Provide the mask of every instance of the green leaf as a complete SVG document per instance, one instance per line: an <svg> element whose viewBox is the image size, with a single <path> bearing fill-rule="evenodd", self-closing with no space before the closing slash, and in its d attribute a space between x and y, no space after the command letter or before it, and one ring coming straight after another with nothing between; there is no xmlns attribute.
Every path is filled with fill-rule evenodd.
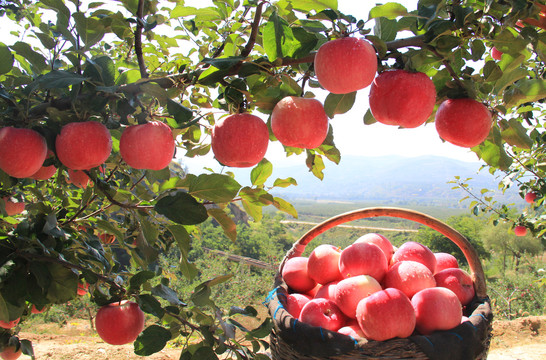
<svg viewBox="0 0 546 360"><path fill-rule="evenodd" d="M167 110L171 116L173 116L178 125L186 123L192 119L193 115L193 111L177 102L176 102L168 98L167 103Z"/></svg>
<svg viewBox="0 0 546 360"><path fill-rule="evenodd" d="M172 221L184 225L195 225L204 222L208 217L207 211L204 205L200 203L191 195L181 190L173 192L159 199L154 207L157 212L165 216Z"/></svg>
<svg viewBox="0 0 546 360"><path fill-rule="evenodd" d="M272 322L270 318L266 318L259 327L250 331L249 335L256 338L264 338L269 335L271 331L273 326Z"/></svg>
<svg viewBox="0 0 546 360"><path fill-rule="evenodd" d="M321 180L323 180L324 176L323 169L324 171L325 166L323 160L321 156L310 151L307 151L306 165L313 174L315 176Z"/></svg>
<svg viewBox="0 0 546 360"><path fill-rule="evenodd" d="M68 19L70 16L70 11L63 1L61 0L41 0L40 2L45 5L49 8L59 12L60 13L65 17Z"/></svg>
<svg viewBox="0 0 546 360"><path fill-rule="evenodd" d="M74 298L76 294L78 283L78 275L73 271L60 264L54 263L48 264L48 268L51 275L51 282L47 292L47 297L50 302L58 304L64 303Z"/></svg>
<svg viewBox="0 0 546 360"><path fill-rule="evenodd" d="M151 271L144 270L139 272L130 278L129 283L132 288L139 288L145 283L149 280L153 279L155 276L155 272Z"/></svg>
<svg viewBox="0 0 546 360"><path fill-rule="evenodd" d="M501 133L498 127L494 125L489 136L482 144L472 148L472 150L490 166L502 170L507 170L512 163L513 159L509 156L507 154L502 143Z"/></svg>
<svg viewBox="0 0 546 360"><path fill-rule="evenodd" d="M115 84L118 85L122 85L127 84L134 83L141 79L141 74L139 70L134 69L130 69L130 70L123 71L117 78Z"/></svg>
<svg viewBox="0 0 546 360"><path fill-rule="evenodd" d="M250 175L251 179L251 183L256 186L259 186L264 184L266 180L270 177L273 171L273 165L268 160L264 158L253 168Z"/></svg>
<svg viewBox="0 0 546 360"><path fill-rule="evenodd" d="M365 125L370 125L376 123L377 121L373 115L370 109L368 109L365 114L363 120Z"/></svg>
<svg viewBox="0 0 546 360"><path fill-rule="evenodd" d="M528 70L521 68L517 68L512 71L504 71L502 77L494 83L494 87L492 93L497 95L501 95L504 90L509 86L519 80L525 78L528 74Z"/></svg>
<svg viewBox="0 0 546 360"><path fill-rule="evenodd" d="M84 75L92 77L94 81L98 82L104 86L112 86L115 84L116 72L116 67L113 61L110 57L106 56L100 56L93 59L88 60L84 71Z"/></svg>
<svg viewBox="0 0 546 360"><path fill-rule="evenodd" d="M177 293L172 289L162 284L160 284L152 288L152 294L161 298L167 301L172 305L178 306L182 306L185 305L179 298Z"/></svg>
<svg viewBox="0 0 546 360"><path fill-rule="evenodd" d="M289 178L283 179L277 178L274 182L273 187L278 187L285 188L292 185L297 186L297 182L294 178L290 177Z"/></svg>
<svg viewBox="0 0 546 360"><path fill-rule="evenodd" d="M507 121L503 119L498 122L502 129L501 134L502 138L509 144L524 149L531 149L534 142L528 134L525 128L519 121L515 119L511 119Z"/></svg>
<svg viewBox="0 0 546 360"><path fill-rule="evenodd" d="M278 58L289 57L293 54L296 48L297 41L294 36L292 30L287 21L280 17L275 11L270 17L268 21L263 28L263 46L267 56L270 61L273 62Z"/></svg>
<svg viewBox="0 0 546 360"><path fill-rule="evenodd" d="M181 225L171 225L167 227L168 231L172 234L176 241L179 249L184 256L187 256L190 250L190 245L191 239L189 234L185 227Z"/></svg>
<svg viewBox="0 0 546 360"><path fill-rule="evenodd" d="M7 73L11 70L13 66L14 58L9 48L4 44L0 42L0 75Z"/></svg>
<svg viewBox="0 0 546 360"><path fill-rule="evenodd" d="M338 6L338 0L288 0L292 5L294 9L300 10L304 12L308 12L312 11L319 12L328 9L337 10Z"/></svg>
<svg viewBox="0 0 546 360"><path fill-rule="evenodd" d="M46 49L51 50L55 47L56 43L54 39L50 36L48 34L42 33L35 33L36 37L39 39L42 44Z"/></svg>
<svg viewBox="0 0 546 360"><path fill-rule="evenodd" d="M144 330L138 337L135 341L134 346L134 350L135 354L142 356L149 356L162 350L166 345L169 340L171 340L171 333L169 330L158 325L151 325Z"/></svg>
<svg viewBox="0 0 546 360"><path fill-rule="evenodd" d="M345 94L339 94L329 93L326 98L324 104L324 109L329 118L333 118L337 114L341 114L345 113L350 110L353 106L355 102L356 96L356 92L357 91Z"/></svg>
<svg viewBox="0 0 546 360"><path fill-rule="evenodd" d="M516 107L522 104L529 102L535 102L542 99L546 98L546 80L540 79L523 79L518 81L504 92L504 100L507 107Z"/></svg>
<svg viewBox="0 0 546 360"><path fill-rule="evenodd" d="M376 6L371 9L369 13L369 19L384 17L390 19L394 19L400 16L404 16L408 14L407 9L402 5L394 2L390 2L383 5Z"/></svg>
<svg viewBox="0 0 546 360"><path fill-rule="evenodd" d="M138 297L138 303L143 312L154 315L160 319L164 316L165 312L161 305L158 299L153 296L149 294L140 294Z"/></svg>
<svg viewBox="0 0 546 360"><path fill-rule="evenodd" d="M0 319L1 319L5 321L10 321L10 315L8 307L6 302L1 294L0 295Z"/></svg>
<svg viewBox="0 0 546 360"><path fill-rule="evenodd" d="M273 205L278 209L290 215L295 218L298 218L298 213L294 206L290 203L283 199L278 197L274 197L274 201Z"/></svg>
<svg viewBox="0 0 546 360"><path fill-rule="evenodd" d="M33 66L40 72L44 71L48 68L45 57L31 48L29 44L19 41L9 47L16 52L16 53L24 58Z"/></svg>
<svg viewBox="0 0 546 360"><path fill-rule="evenodd" d="M375 20L374 33L380 39L386 42L394 40L396 37L398 29L397 22L396 20L390 20L384 17L380 17Z"/></svg>
<svg viewBox="0 0 546 360"><path fill-rule="evenodd" d="M212 7L194 8L196 7L186 6L183 3L178 5L171 11L170 16L172 18L185 17L190 16L194 16L196 20L201 21L207 21L220 20L222 19L221 15L216 8Z"/></svg>
<svg viewBox="0 0 546 360"><path fill-rule="evenodd" d="M208 214L214 218L220 225L224 231L225 235L232 241L235 242L237 235L237 228L235 223L222 209L218 208L208 208Z"/></svg>
<svg viewBox="0 0 546 360"><path fill-rule="evenodd" d="M228 175L218 174L200 174L198 177L191 181L188 192L192 195L199 198L209 200L216 203L226 203L231 201L237 194L241 187L241 185L234 179Z"/></svg>
<svg viewBox="0 0 546 360"><path fill-rule="evenodd" d="M80 84L88 78L81 75L61 70L54 70L50 72L43 75L38 78L38 82L43 89L66 88L73 85Z"/></svg>
<svg viewBox="0 0 546 360"><path fill-rule="evenodd" d="M77 12L72 15L76 25L76 29L79 35L81 40L85 45L88 48L100 41L103 37L105 33L105 27L99 19L91 17L86 17L84 13Z"/></svg>

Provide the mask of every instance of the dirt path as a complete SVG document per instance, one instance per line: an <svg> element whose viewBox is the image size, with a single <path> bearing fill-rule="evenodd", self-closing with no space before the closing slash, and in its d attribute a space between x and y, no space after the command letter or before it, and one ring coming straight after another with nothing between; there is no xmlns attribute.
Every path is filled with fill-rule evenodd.
<svg viewBox="0 0 546 360"><path fill-rule="evenodd" d="M180 355L180 349L167 348L149 357L142 357L134 354L132 344L121 346L114 346L106 344L92 331L88 321L83 320L71 322L61 328L56 325L50 324L37 326L32 329L33 333L27 332L21 332L19 337L32 340L37 360L141 360L145 359L156 360L178 360ZM488 360L546 360L546 316L539 317L534 316L516 319L512 321L494 321L493 326L493 337L489 354ZM29 357L23 356L19 360L27 360Z"/></svg>

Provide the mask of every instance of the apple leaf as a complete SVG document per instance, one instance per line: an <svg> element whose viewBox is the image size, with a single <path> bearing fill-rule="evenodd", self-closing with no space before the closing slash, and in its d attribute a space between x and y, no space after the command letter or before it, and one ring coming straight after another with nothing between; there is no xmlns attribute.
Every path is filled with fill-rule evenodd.
<svg viewBox="0 0 546 360"><path fill-rule="evenodd" d="M290 177L285 179L277 178L274 182L273 187L278 187L285 188L292 185L297 186L297 182L294 178Z"/></svg>
<svg viewBox="0 0 546 360"><path fill-rule="evenodd" d="M370 125L376 123L377 121L373 115L370 109L368 109L365 114L363 120L364 124L366 125Z"/></svg>
<svg viewBox="0 0 546 360"><path fill-rule="evenodd" d="M167 329L158 325L151 325L144 330L137 338L134 343L134 353L141 356L149 356L160 351L165 347L167 343L172 338L171 332Z"/></svg>
<svg viewBox="0 0 546 360"><path fill-rule="evenodd" d="M35 358L35 356L33 348L32 343L30 340L24 339L20 341L22 352L23 354L28 356L30 357L34 360Z"/></svg>
<svg viewBox="0 0 546 360"><path fill-rule="evenodd" d="M546 98L546 80L540 79L521 79L508 89L504 94L504 100L507 107L515 107L528 102L535 102L542 99Z"/></svg>
<svg viewBox="0 0 546 360"><path fill-rule="evenodd" d="M140 294L138 297L138 303L143 312L153 315L161 319L165 315L165 311L162 306L158 299L153 296L149 294Z"/></svg>
<svg viewBox="0 0 546 360"><path fill-rule="evenodd" d="M100 56L93 59L89 59L87 60L83 75L90 77L97 82L105 86L113 86L115 83L116 73L116 69L113 61L110 57L106 56Z"/></svg>
<svg viewBox="0 0 546 360"><path fill-rule="evenodd" d="M179 190L166 195L159 199L154 207L157 212L165 216L176 223L184 225L195 225L204 222L208 217L208 216L205 206L197 201L193 196L181 190Z"/></svg>
<svg viewBox="0 0 546 360"><path fill-rule="evenodd" d="M314 175L321 180L323 180L324 176L323 169L324 171L325 167L322 157L320 155L313 153L315 152L308 151L307 153L306 164L309 169L313 174Z"/></svg>
<svg viewBox="0 0 546 360"><path fill-rule="evenodd" d="M1 293L0 294L0 319L7 320L5 319L9 320L10 319L8 306Z"/></svg>
<svg viewBox="0 0 546 360"><path fill-rule="evenodd" d="M269 18L269 20L263 28L263 46L269 61L274 62L277 58L288 57L292 56L297 46L297 41L288 22L280 17L275 11Z"/></svg>
<svg viewBox="0 0 546 360"><path fill-rule="evenodd" d="M195 264L192 263L188 260L187 255L182 253L180 257L179 268L179 269L184 276L189 280L191 280L195 278L198 274L199 273L197 268Z"/></svg>
<svg viewBox="0 0 546 360"><path fill-rule="evenodd" d="M19 41L9 47L16 52L16 53L24 58L33 66L40 72L44 71L48 68L45 57L39 53L33 50L29 44Z"/></svg>
<svg viewBox="0 0 546 360"><path fill-rule="evenodd" d="M472 152L473 151L490 166L502 170L507 170L512 163L512 159L505 151L502 141L500 129L495 125L491 130L488 138L481 144L472 148Z"/></svg>
<svg viewBox="0 0 546 360"><path fill-rule="evenodd" d="M181 225L171 225L167 227L167 228L174 238L177 243L179 249L183 255L187 256L190 250L190 245L191 239L189 234L185 227Z"/></svg>
<svg viewBox="0 0 546 360"><path fill-rule="evenodd" d="M237 194L241 186L237 181L228 175L218 174L202 174L192 180L188 190L191 195L196 197L218 203L226 203L231 201Z"/></svg>
<svg viewBox="0 0 546 360"><path fill-rule="evenodd" d="M278 197L274 197L274 201L273 205L278 209L290 215L295 218L298 218L298 214L297 211L294 206L290 203L283 199Z"/></svg>
<svg viewBox="0 0 546 360"><path fill-rule="evenodd" d="M77 12L72 15L75 22L77 31L80 38L83 42L87 48L95 44L102 39L105 33L105 27L99 19L92 17L87 18L83 12Z"/></svg>
<svg viewBox="0 0 546 360"><path fill-rule="evenodd" d="M174 290L163 284L160 284L152 288L152 294L156 296L158 296L167 301L172 305L179 306L184 306L185 304L179 299L178 294Z"/></svg>
<svg viewBox="0 0 546 360"><path fill-rule="evenodd" d="M43 89L65 88L69 86L79 84L89 78L78 74L60 70L54 70L38 78L38 82Z"/></svg>
<svg viewBox="0 0 546 360"><path fill-rule="evenodd" d="M270 177L273 171L273 165L268 160L264 158L253 168L250 175L252 184L256 186L260 186L264 184L266 180Z"/></svg>
<svg viewBox="0 0 546 360"><path fill-rule="evenodd" d="M329 93L326 98L324 104L324 109L329 118L333 118L337 114L341 114L345 113L350 110L353 106L355 102L356 96L356 92L357 91L345 94L337 94Z"/></svg>
<svg viewBox="0 0 546 360"><path fill-rule="evenodd" d="M170 13L170 17L174 19L175 18L182 17L193 16L201 21L209 20L213 21L214 20L221 20L222 18L220 14L216 8L212 7L194 8L196 7L186 6L182 4L176 6Z"/></svg>
<svg viewBox="0 0 546 360"><path fill-rule="evenodd" d="M11 70L13 66L14 58L9 48L4 44L0 42L0 75L3 74L7 73Z"/></svg>
<svg viewBox="0 0 546 360"><path fill-rule="evenodd" d="M76 294L78 281L78 275L72 270L67 268L60 264L52 263L47 266L51 275L51 282L47 292L47 298L52 303L63 303L73 299Z"/></svg>
<svg viewBox="0 0 546 360"><path fill-rule="evenodd" d="M149 280L155 277L155 272L151 271L144 270L139 272L133 276L131 278L129 281L130 287L134 288L138 288L148 281Z"/></svg>
<svg viewBox="0 0 546 360"><path fill-rule="evenodd" d="M237 235L237 230L235 222L220 208L208 208L208 214L214 218L220 225L224 231L225 235L232 241L235 242Z"/></svg>
<svg viewBox="0 0 546 360"><path fill-rule="evenodd" d="M501 132L502 138L509 144L524 149L531 149L534 142L528 134L525 128L520 122L515 119L511 119L507 121L503 119L499 122L503 130Z"/></svg>
<svg viewBox="0 0 546 360"><path fill-rule="evenodd" d="M266 336L271 332L273 325L271 318L266 318L259 327L258 327L254 329L249 332L248 336L252 336L257 338L261 338Z"/></svg>
<svg viewBox="0 0 546 360"><path fill-rule="evenodd" d="M396 37L398 29L397 20L390 20L384 17L380 17L375 20L374 33L380 39L386 42L393 41Z"/></svg>
<svg viewBox="0 0 546 360"><path fill-rule="evenodd" d="M390 2L385 4L373 7L369 13L369 19L384 17L390 19L394 19L401 16L406 16L408 13L407 9L402 5L398 3Z"/></svg>
<svg viewBox="0 0 546 360"><path fill-rule="evenodd" d="M306 12L314 11L318 13L319 12L327 9L331 9L336 10L338 6L338 0L288 0L292 5L294 9L300 10Z"/></svg>

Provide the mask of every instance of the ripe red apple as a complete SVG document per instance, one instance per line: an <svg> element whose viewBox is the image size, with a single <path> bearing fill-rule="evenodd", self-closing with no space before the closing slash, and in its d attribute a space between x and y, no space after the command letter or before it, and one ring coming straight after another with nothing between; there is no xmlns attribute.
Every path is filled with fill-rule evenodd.
<svg viewBox="0 0 546 360"><path fill-rule="evenodd" d="M308 271L309 277L318 283L324 285L333 281L341 280L342 278L339 268L339 261L341 254L341 248L327 244L321 244L314 249L310 254L308 260Z"/></svg>
<svg viewBox="0 0 546 360"><path fill-rule="evenodd" d="M42 308L38 309L35 304L32 304L31 311L32 314L39 314L45 312L47 310L47 306L43 306Z"/></svg>
<svg viewBox="0 0 546 360"><path fill-rule="evenodd" d="M41 166L39 170L31 176L29 177L35 180L47 180L49 179L56 173L57 169L54 165L50 165L48 166ZM54 156L54 154L51 150L47 150L46 160L49 158Z"/></svg>
<svg viewBox="0 0 546 360"><path fill-rule="evenodd" d="M215 125L212 130L211 144L213 152L216 158L221 164L232 167L250 167L255 165L261 161L266 153L269 141L269 131L267 125L259 117L246 113L236 114L220 119Z"/></svg>
<svg viewBox="0 0 546 360"><path fill-rule="evenodd" d="M416 316L416 330L423 335L427 335L437 330L448 330L453 328L460 324L462 316L462 307L457 297L453 291L443 287L435 287L422 290L415 294L411 300Z"/></svg>
<svg viewBox="0 0 546 360"><path fill-rule="evenodd" d="M470 148L478 145L486 139L490 131L492 124L492 117L490 112L485 105L475 100L468 98L461 98L457 99L450 99L443 101L436 112L435 121L437 131L440 137L444 140L458 146Z"/></svg>
<svg viewBox="0 0 546 360"><path fill-rule="evenodd" d="M365 337L372 340L381 341L397 337L402 338L408 337L413 333L416 323L416 316L411 301L402 291L392 288L386 288L371 295L359 302L356 312L356 318Z"/></svg>
<svg viewBox="0 0 546 360"><path fill-rule="evenodd" d="M19 347L18 351L15 346L9 345L11 346L5 346L0 353L0 358L4 360L14 360L18 359L21 355L22 353L22 349L23 348Z"/></svg>
<svg viewBox="0 0 546 360"><path fill-rule="evenodd" d="M538 196L536 192L535 192L532 191L525 194L525 200L526 202L531 204L534 203L537 197Z"/></svg>
<svg viewBox="0 0 546 360"><path fill-rule="evenodd" d="M448 253L440 252L436 253L434 253L434 254L436 258L436 267L435 269L436 273L448 268L457 268L459 267L457 259L452 255Z"/></svg>
<svg viewBox="0 0 546 360"><path fill-rule="evenodd" d="M95 324L96 330L101 339L107 343L113 345L121 345L133 342L144 329L145 319L144 313L140 308L137 303L125 300L123 301L109 304L100 308L97 313L95 319Z"/></svg>
<svg viewBox="0 0 546 360"><path fill-rule="evenodd" d="M436 284L433 273L423 264L415 261L406 260L402 261L399 261L393 264L386 273L383 283L385 288L396 288L402 291L411 299L414 294L423 289L436 286Z"/></svg>
<svg viewBox="0 0 546 360"><path fill-rule="evenodd" d="M74 170L88 170L104 163L110 155L112 147L112 139L109 131L103 124L93 121L79 122L69 123L63 126L60 133L56 138L56 151L58 159L68 168Z"/></svg>
<svg viewBox="0 0 546 360"><path fill-rule="evenodd" d="M535 2L534 5L539 7L540 11L537 17L533 18L529 18L521 19L523 20L517 22L516 25L523 27L524 23L533 26L539 27L543 29L546 29L546 5L539 4L538 2Z"/></svg>
<svg viewBox="0 0 546 360"><path fill-rule="evenodd" d="M89 284L87 283L78 283L77 293L78 295L83 296L87 294L87 291L89 287Z"/></svg>
<svg viewBox="0 0 546 360"><path fill-rule="evenodd" d="M170 127L165 123L158 121L153 121L145 124L130 126L124 130L120 139L120 154L123 160L130 166L136 169L140 169L161 170L168 166L173 157L175 149L175 141Z"/></svg>
<svg viewBox="0 0 546 360"><path fill-rule="evenodd" d="M10 176L18 178L23 178L30 177L40 169L46 157L47 151L47 147L46 142L43 136L37 132L31 129L9 127L5 127L0 130L0 168Z"/></svg>
<svg viewBox="0 0 546 360"><path fill-rule="evenodd" d="M459 268L449 268L439 272L434 275L437 287L444 287L453 291L457 296L460 302L464 306L469 304L474 297L475 293L474 286L471 276L465 271Z"/></svg>
<svg viewBox="0 0 546 360"><path fill-rule="evenodd" d="M299 318L302 309L304 305L312 299L310 296L303 294L298 293L294 293L288 295L286 299L286 304L285 309L295 318Z"/></svg>
<svg viewBox="0 0 546 360"><path fill-rule="evenodd" d="M412 241L408 241L401 245L392 256L391 263L393 264L397 262L405 260L409 260L419 262L423 264L428 267L433 274L435 273L436 269L436 264L437 260L433 252L426 246L417 242Z"/></svg>
<svg viewBox="0 0 546 360"><path fill-rule="evenodd" d="M339 279L338 281L334 281L324 285L322 285L315 295L314 298L323 298L335 301L335 298L336 286L339 282Z"/></svg>
<svg viewBox="0 0 546 360"><path fill-rule="evenodd" d="M314 280L310 278L307 270L308 266L308 257L295 257L288 259L285 263L281 274L283 279L290 289L296 292L305 293L313 289L317 284Z"/></svg>
<svg viewBox="0 0 546 360"><path fill-rule="evenodd" d="M347 317L355 319L356 317L356 311L358 303L363 299L378 291L382 291L382 288L378 281L371 276L367 275L359 275L351 277L339 281L335 288L335 302Z"/></svg>
<svg viewBox="0 0 546 360"><path fill-rule="evenodd" d="M4 197L3 199L4 201L4 205L6 213L8 216L12 216L20 214L24 211L25 207L25 203L23 202L14 202L8 197Z"/></svg>
<svg viewBox="0 0 546 360"><path fill-rule="evenodd" d="M375 119L382 124L399 126L406 128L414 128L420 126L429 118L433 111L436 100L436 91L434 83L426 74L418 72L410 72L403 70L391 70L380 73L374 80L371 86L369 96L369 101L370 109Z"/></svg>
<svg viewBox="0 0 546 360"><path fill-rule="evenodd" d="M71 183L77 187L85 189L89 184L90 183L90 179L88 175L84 172L80 170L75 170L67 169L69 177L68 179L68 183Z"/></svg>
<svg viewBox="0 0 546 360"><path fill-rule="evenodd" d="M494 46L491 50L491 55L493 59L498 60L500 61L502 58L502 54L504 54L495 47Z"/></svg>
<svg viewBox="0 0 546 360"><path fill-rule="evenodd" d="M358 275L369 275L376 279L378 282L382 280L387 270L388 264L383 250L373 243L359 242L350 245L342 251L339 261L339 266L341 274L345 278Z"/></svg>
<svg viewBox="0 0 546 360"><path fill-rule="evenodd" d="M314 61L314 65L315 73L319 82L322 87L332 93L341 94L350 93L364 88L370 85L374 78L377 72L377 56L374 47L366 40L360 39L353 37L345 37L324 43L317 51Z"/></svg>
<svg viewBox="0 0 546 360"><path fill-rule="evenodd" d="M316 299L313 299L305 304L301 311L299 320L310 325L324 328L332 331L336 331L343 326L347 320L347 318L334 302L327 299L320 298Z"/></svg>
<svg viewBox="0 0 546 360"><path fill-rule="evenodd" d="M357 322L355 321L356 322L351 322L351 324L347 324L339 329L338 330L337 332L351 337L355 339L362 338L364 338L364 334L361 329Z"/></svg>
<svg viewBox="0 0 546 360"><path fill-rule="evenodd" d="M10 321L8 321L0 320L0 327L6 329L11 329L18 325L19 321L20 323L20 318L17 318L17 319Z"/></svg>
<svg viewBox="0 0 546 360"><path fill-rule="evenodd" d="M307 295L311 297L312 298L314 298L317 293L322 287L322 285L317 283L315 287L312 289L304 293Z"/></svg>
<svg viewBox="0 0 546 360"><path fill-rule="evenodd" d="M369 233L364 235L357 239L354 243L365 242L374 244L380 247L386 257L388 264L391 259L394 252L394 248L390 241L384 236L380 234L374 233Z"/></svg>
<svg viewBox="0 0 546 360"><path fill-rule="evenodd" d="M527 229L526 227L521 225L518 225L514 227L514 231L515 235L519 237L526 236L527 234Z"/></svg>
<svg viewBox="0 0 546 360"><path fill-rule="evenodd" d="M278 102L273 109L271 116L271 128L274 135L283 145L293 147L308 149L312 149L321 145L325 139L328 133L329 124L328 117L325 112L323 105L317 99L288 96Z"/></svg>

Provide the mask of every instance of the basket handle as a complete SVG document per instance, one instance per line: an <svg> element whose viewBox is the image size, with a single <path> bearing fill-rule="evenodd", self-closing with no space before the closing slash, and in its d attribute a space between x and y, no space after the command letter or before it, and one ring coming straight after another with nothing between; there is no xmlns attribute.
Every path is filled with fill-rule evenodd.
<svg viewBox="0 0 546 360"><path fill-rule="evenodd" d="M304 251L307 244L317 236L338 225L355 220L374 217L392 217L401 218L417 222L441 233L457 245L462 251L469 264L471 275L474 285L476 294L479 299L487 298L487 291L484 272L480 260L476 251L467 239L452 227L435 218L420 212L407 209L392 207L376 207L355 210L335 216L315 226L302 236L292 247L287 253L280 265L279 270L281 274L285 262L290 258L300 256Z"/></svg>

